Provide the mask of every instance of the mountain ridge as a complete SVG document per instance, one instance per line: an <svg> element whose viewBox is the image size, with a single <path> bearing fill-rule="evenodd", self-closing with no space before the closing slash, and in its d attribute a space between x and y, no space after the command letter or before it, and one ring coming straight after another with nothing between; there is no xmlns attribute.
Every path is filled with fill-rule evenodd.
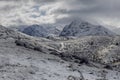
<svg viewBox="0 0 120 80"><path fill-rule="evenodd" d="M41 25L33 24L35 25L28 26L25 28L23 29L25 30L20 31L31 36L42 37L54 36L58 36L60 32L60 29L55 26L49 25L45 26L47 25Z"/></svg>
<svg viewBox="0 0 120 80"><path fill-rule="evenodd" d="M60 36L73 36L77 37L86 36L90 36L90 35L92 36L97 35L95 36L104 35L102 36L109 35L114 35L116 34L106 28L102 26L98 25L94 25L86 21L80 20L75 20L73 21L68 25L64 27L62 32L61 32Z"/></svg>

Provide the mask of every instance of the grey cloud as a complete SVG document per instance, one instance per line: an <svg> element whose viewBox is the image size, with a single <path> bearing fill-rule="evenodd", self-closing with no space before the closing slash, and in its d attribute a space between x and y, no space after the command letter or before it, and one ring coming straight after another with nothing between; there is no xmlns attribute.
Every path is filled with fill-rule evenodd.
<svg viewBox="0 0 120 80"><path fill-rule="evenodd" d="M97 21L101 23L102 20L105 23L111 22L112 23L117 26L116 24L119 24L119 22L118 22L120 17L119 15L120 13L120 0L0 0L1 1L0 3L3 2L7 3L8 2L14 2L14 4L4 5L6 6L0 6L0 11L6 11L8 12L12 10L12 11L16 11L16 8L19 12L21 12L16 14L21 15L20 18L20 19L19 18L19 16L14 16L20 20L22 21L22 15L27 17L26 19L23 19L23 22L26 22L28 24L29 19L31 21L30 24L33 20L33 25L35 21L36 22L38 23L43 20L48 20L48 22L52 20L53 23L55 19L55 24L66 24L74 19L81 18L88 20L91 20L89 21L97 23ZM47 14L41 16L37 16L41 13L42 15L42 11L38 9L34 10L31 9L36 7L33 6L37 6L37 8L40 8L43 6L45 7L44 11L49 14ZM60 15L68 15L68 17L66 17L56 18ZM20 4L18 3L22 2L21 4L25 3L23 4L25 5L13 5L17 3ZM36 16L35 19L28 16L32 16L32 15ZM27 5L29 1L30 2L29 6ZM21 9L22 6L24 6L24 9ZM22 13L22 12L26 12L27 13ZM118 20L118 21L115 22L115 20ZM30 4L33 3L33 5ZM33 13L34 11L34 15ZM6 16L5 14L4 16ZM7 17L6 19L8 19ZM17 21L19 22L21 21ZM57 3L59 4L56 4ZM55 6L52 6L53 5ZM29 10L30 9L32 10ZM23 11L20 11L21 10ZM37 10L39 11L36 11ZM54 19L51 19L52 18Z"/></svg>
<svg viewBox="0 0 120 80"><path fill-rule="evenodd" d="M22 1L20 0L0 0L1 1Z"/></svg>

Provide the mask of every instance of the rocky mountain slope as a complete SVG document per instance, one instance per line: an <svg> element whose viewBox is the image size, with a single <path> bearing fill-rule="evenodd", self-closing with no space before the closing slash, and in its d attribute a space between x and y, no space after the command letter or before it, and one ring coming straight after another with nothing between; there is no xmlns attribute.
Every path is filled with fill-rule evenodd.
<svg viewBox="0 0 120 80"><path fill-rule="evenodd" d="M103 68L105 67L108 66L112 69L117 70L119 71L120 69L120 53L119 55L120 49L119 50L120 41L119 43L120 37L118 36L113 37L107 36L85 36L87 37L83 37L78 39L67 40L63 41L64 40L60 41L51 41L39 43L39 42L29 40L29 41L25 39L17 40L16 43L17 45L24 46L25 44L25 47L39 51L41 51L45 53L50 53L56 55L65 59L66 60L74 61L79 63L83 60L86 62L84 63L94 62L92 63L97 63L103 66L99 66ZM94 65L97 67L100 67L96 65Z"/></svg>
<svg viewBox="0 0 120 80"><path fill-rule="evenodd" d="M2 26L0 26L0 80L120 80L120 75L119 68L115 68L110 66L109 65L105 66L108 63L112 63L114 62L109 62L109 59L113 54L118 56L113 57L116 59L119 58L119 36L113 37L102 36L90 37L84 37L76 40L76 39L63 40L63 39L57 41L45 39L46 38L36 38L29 36L26 35L16 31L11 30ZM95 54L99 56L98 54L103 55L102 57L103 59L108 57L108 62L103 64L102 65L102 61L100 62L95 62L92 58L92 56L89 56L82 59L81 57L82 55L86 56L85 54L89 55L88 54L95 55ZM97 50L102 51L99 53L94 53L95 51L95 47L96 45ZM115 60L117 66L119 64L119 60ZM77 51L81 51L83 53L77 53ZM91 49L93 50L93 53L91 54ZM99 66L103 66L104 67L97 67ZM114 46L110 46L110 45L110 44Z"/></svg>
<svg viewBox="0 0 120 80"><path fill-rule="evenodd" d="M103 35L103 36L108 35L115 35L115 34L106 28L102 26L94 25L82 20L74 20L72 23L64 27L63 31L61 32L60 36L73 36L77 37L86 36L92 36L90 35L94 36L98 36Z"/></svg>
<svg viewBox="0 0 120 80"><path fill-rule="evenodd" d="M23 29L24 30L19 30L22 32L31 36L42 37L54 36L58 36L60 33L61 32L59 28L56 27L51 25L46 25L48 26L44 25L33 25L29 26Z"/></svg>

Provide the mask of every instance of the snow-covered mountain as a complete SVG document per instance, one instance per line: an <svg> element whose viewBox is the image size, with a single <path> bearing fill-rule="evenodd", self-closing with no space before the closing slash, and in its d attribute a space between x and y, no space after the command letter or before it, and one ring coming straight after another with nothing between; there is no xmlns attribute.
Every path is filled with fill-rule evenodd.
<svg viewBox="0 0 120 80"><path fill-rule="evenodd" d="M108 35L115 35L115 34L106 28L102 26L94 25L85 21L81 20L74 20L72 23L64 27L63 31L61 32L60 36L76 36L74 37L88 36L93 35L100 36L103 35L101 36L105 35L103 36Z"/></svg>
<svg viewBox="0 0 120 80"><path fill-rule="evenodd" d="M2 26L0 26L0 80L120 80L120 71L119 73L120 68L120 64L119 62L120 56L119 51L120 53L120 37L118 36L113 37L103 36L104 37L96 36L88 36L77 39L64 41L64 40L55 41L46 39L47 38L38 38L26 35L22 33L17 31L11 30ZM102 64L100 63L105 62L107 63ZM99 63L98 59L99 60L101 61ZM105 64L109 63L108 64L108 65Z"/></svg>
<svg viewBox="0 0 120 80"><path fill-rule="evenodd" d="M29 26L23 29L24 30L19 30L26 34L31 35L29 36L43 37L54 36L58 36L60 34L61 30L55 26L49 25L45 26L47 25L33 25Z"/></svg>

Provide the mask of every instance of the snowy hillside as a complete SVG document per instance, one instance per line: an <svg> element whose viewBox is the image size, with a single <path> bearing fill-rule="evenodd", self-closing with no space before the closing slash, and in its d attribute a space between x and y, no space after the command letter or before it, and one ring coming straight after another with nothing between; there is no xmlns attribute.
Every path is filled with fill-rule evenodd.
<svg viewBox="0 0 120 80"><path fill-rule="evenodd" d="M41 43L38 41L39 42L32 40L33 41L24 39L18 40L17 39L16 44L22 46L35 50L44 52L45 53L50 53L61 57L66 60L74 61L80 63L81 63L81 60L85 59L85 63L86 63L90 62L90 66L94 64L91 64L91 62L93 63L98 63L102 66L99 66L95 65L97 67L101 68L101 67L103 68L109 65L110 67L110 69L118 70L119 72L120 68L120 62L119 64L120 60L119 61L120 57L120 53L119 55L120 50L119 46L120 42L119 43L120 37L118 36L113 37L105 36L85 36L87 37L83 37L78 39L67 40L63 41L64 40L58 41L46 41Z"/></svg>
<svg viewBox="0 0 120 80"><path fill-rule="evenodd" d="M49 25L45 26L47 25L33 25L29 26L23 29L22 32L31 36L42 37L54 36L58 36L60 33L61 32L60 29L56 28L55 26Z"/></svg>
<svg viewBox="0 0 120 80"><path fill-rule="evenodd" d="M105 54L107 56L103 55L102 57L103 59L108 57L112 57L114 55L118 55L113 57L116 58L115 62L116 61L118 56L119 59L119 43L120 37L118 36L114 38L110 37L92 37L92 36L87 38L87 37L80 39L74 40L76 39L54 41L42 38L36 38L29 36L26 35L16 31L11 30L2 26L0 26L0 80L120 80L120 78L119 65L116 71L116 69L112 69L108 66L104 67L104 64L99 63L101 62L96 63L92 61L92 59L91 58L90 61L86 61L90 59L87 57L86 56L86 60L81 58L80 57L76 52L76 54L72 52L72 50L77 52L78 50L83 51L83 53L78 53L82 55L90 52L88 51L92 49L94 52L95 50L94 46L97 46L97 50L101 51L99 55ZM118 59L117 63L115 63L114 67L119 64ZM76 55L72 56L69 55L71 54L75 54ZM114 47L110 46L110 44L113 45L114 43ZM99 45L102 50L99 50ZM93 44L91 40L95 42ZM78 55L78 57L74 56L77 55ZM101 66L102 67L97 67L97 66ZM101 48L104 47L106 48Z"/></svg>
<svg viewBox="0 0 120 80"><path fill-rule="evenodd" d="M72 36L79 37L84 36L97 35L97 36L104 35L104 36L107 35L116 35L114 33L102 26L93 25L85 21L81 20L74 20L72 23L66 26L65 27L61 33L60 36Z"/></svg>

